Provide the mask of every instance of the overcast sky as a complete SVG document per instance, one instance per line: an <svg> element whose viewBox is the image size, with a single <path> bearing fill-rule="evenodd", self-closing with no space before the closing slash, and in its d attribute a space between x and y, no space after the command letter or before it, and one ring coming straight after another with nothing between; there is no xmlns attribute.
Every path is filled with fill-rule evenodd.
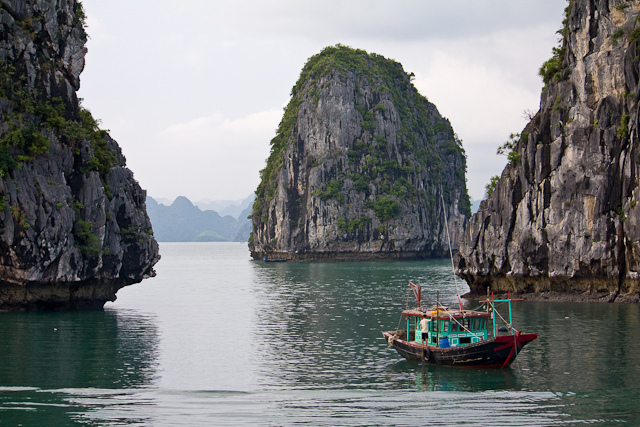
<svg viewBox="0 0 640 427"><path fill-rule="evenodd" d="M256 189L273 137L292 88L306 60L326 46L340 43L395 59L416 76L414 84L449 120L462 141L468 157L468 186L471 198L482 199L486 182L503 169L507 159L496 155L496 149L513 132L520 132L525 125L524 110L538 111L542 82L537 72L557 42L566 0L393 0L323 0L227 1L205 0L83 0L90 37L80 92L84 104L119 143L137 180L150 196L171 199L183 194L192 200L242 200Z"/></svg>

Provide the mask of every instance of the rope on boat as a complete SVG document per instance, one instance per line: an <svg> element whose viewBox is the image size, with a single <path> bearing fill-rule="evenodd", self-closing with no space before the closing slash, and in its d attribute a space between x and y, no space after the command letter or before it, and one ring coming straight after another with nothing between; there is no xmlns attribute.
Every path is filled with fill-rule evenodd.
<svg viewBox="0 0 640 427"><path fill-rule="evenodd" d="M423 363L428 363L431 357L431 350L428 348L430 347L424 347L422 353L422 359Z"/></svg>
<svg viewBox="0 0 640 427"><path fill-rule="evenodd" d="M511 331L513 330L513 326L504 319L497 310L494 309L494 313L498 315L503 322L504 322L507 327L509 331Z"/></svg>
<svg viewBox="0 0 640 427"><path fill-rule="evenodd" d="M406 305L406 309L409 309L409 302L411 290L411 289L410 287L407 291L407 298Z"/></svg>
<svg viewBox="0 0 640 427"><path fill-rule="evenodd" d="M399 329L402 322L402 313L399 318L399 321L395 331L393 337L397 336L397 332ZM407 290L407 294L406 309L409 309L410 290L411 289ZM392 345L393 340L392 336L390 336L388 341L390 346ZM407 337L408 339L409 332L408 330L407 333Z"/></svg>
<svg viewBox="0 0 640 427"><path fill-rule="evenodd" d="M519 370L521 369L517 358L518 354L517 335L517 330L514 329L512 324L508 323L500 314L500 313L495 310L494 310L502 320L507 326L509 333L513 336L514 340L514 359Z"/></svg>
<svg viewBox="0 0 640 427"><path fill-rule="evenodd" d="M401 313L398 324L394 333L394 336L397 336L397 333L400 327L400 325L402 322L402 315ZM407 331L407 338L409 334L409 331Z"/></svg>
<svg viewBox="0 0 640 427"><path fill-rule="evenodd" d="M517 339L517 335L515 334L513 334L514 340L514 359L519 370L521 370L518 359L517 360L518 352Z"/></svg>
<svg viewBox="0 0 640 427"><path fill-rule="evenodd" d="M513 325L507 322L498 311L494 309L494 311L493 312L499 316L501 320L505 323L510 334L513 336L514 340L514 359L519 370L521 369L519 362L517 358L518 354L517 335L517 331L513 326Z"/></svg>

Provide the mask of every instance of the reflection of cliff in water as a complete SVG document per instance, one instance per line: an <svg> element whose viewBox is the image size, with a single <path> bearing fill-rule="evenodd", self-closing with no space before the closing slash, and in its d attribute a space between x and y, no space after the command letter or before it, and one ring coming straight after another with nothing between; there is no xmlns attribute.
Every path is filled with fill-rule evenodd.
<svg viewBox="0 0 640 427"><path fill-rule="evenodd" d="M0 315L0 382L1 386L51 388L122 388L149 386L156 375L159 336L155 319L151 316L133 311L119 310L47 313L8 313Z"/></svg>

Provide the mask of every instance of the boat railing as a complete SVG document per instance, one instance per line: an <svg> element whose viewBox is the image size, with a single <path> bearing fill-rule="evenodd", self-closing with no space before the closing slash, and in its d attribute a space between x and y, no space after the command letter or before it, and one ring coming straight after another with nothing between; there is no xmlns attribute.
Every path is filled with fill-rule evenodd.
<svg viewBox="0 0 640 427"><path fill-rule="evenodd" d="M511 301L521 301L524 299L514 299L510 297L510 292L508 292L508 297L505 299L495 299L493 293L491 294L491 298L484 301L480 301L481 303L485 303L490 305L491 315L493 322L493 332L494 336L505 335L513 335L515 330L516 334L517 332L513 326L512 310ZM508 303L508 312L509 322L504 318L495 307L496 303ZM498 317L505 323L504 330L503 327L499 328L497 326L497 321L496 317ZM508 333L499 334L499 332L506 332Z"/></svg>

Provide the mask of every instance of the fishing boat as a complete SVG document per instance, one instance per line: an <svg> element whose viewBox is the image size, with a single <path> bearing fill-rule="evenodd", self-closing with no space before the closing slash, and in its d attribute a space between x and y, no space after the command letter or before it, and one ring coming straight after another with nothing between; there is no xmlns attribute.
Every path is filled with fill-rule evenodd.
<svg viewBox="0 0 640 427"><path fill-rule="evenodd" d="M288 261L286 259L278 258L265 258L267 257L263 258L264 262L284 262Z"/></svg>
<svg viewBox="0 0 640 427"><path fill-rule="evenodd" d="M421 287L409 282L410 288L413 292L417 302L416 306L402 310L402 315L406 320L406 329L382 333L389 345L395 349L400 355L408 360L439 365L493 368L506 368L513 362L524 346L537 338L537 333L522 333L512 327L512 301L518 301L509 295L506 299L496 299L492 296L479 303L483 304L482 309L466 310L459 297L456 306L445 307L437 300L435 306L424 308L421 303ZM502 317L496 309L496 305L505 305L509 308L507 318Z"/></svg>

